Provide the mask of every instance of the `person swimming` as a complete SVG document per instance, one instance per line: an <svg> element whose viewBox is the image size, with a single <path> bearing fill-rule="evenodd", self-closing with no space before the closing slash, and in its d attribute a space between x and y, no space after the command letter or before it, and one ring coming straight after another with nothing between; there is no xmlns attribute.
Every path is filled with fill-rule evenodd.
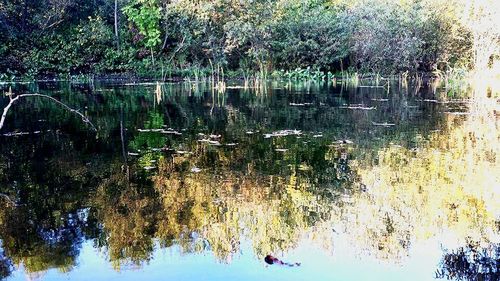
<svg viewBox="0 0 500 281"><path fill-rule="evenodd" d="M272 265L274 264L288 266L290 267L299 266L302 264L297 262L295 263L290 263L284 262L275 257L271 255L267 255L264 259L264 261L268 264Z"/></svg>

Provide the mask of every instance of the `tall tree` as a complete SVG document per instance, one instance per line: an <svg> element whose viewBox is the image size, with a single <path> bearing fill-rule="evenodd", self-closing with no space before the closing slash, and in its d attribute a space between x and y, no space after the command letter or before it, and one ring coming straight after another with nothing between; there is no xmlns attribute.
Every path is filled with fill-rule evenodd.
<svg viewBox="0 0 500 281"><path fill-rule="evenodd" d="M118 0L115 0L114 3L114 27L116 43L118 48L119 48L120 44L119 39L118 19Z"/></svg>

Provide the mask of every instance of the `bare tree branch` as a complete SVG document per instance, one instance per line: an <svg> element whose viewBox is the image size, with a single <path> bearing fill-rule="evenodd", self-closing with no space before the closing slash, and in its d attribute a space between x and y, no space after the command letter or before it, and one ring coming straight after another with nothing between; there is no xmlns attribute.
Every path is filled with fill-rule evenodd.
<svg viewBox="0 0 500 281"><path fill-rule="evenodd" d="M50 96L41 94L24 94L18 95L14 97L13 96L12 92L9 91L8 95L10 100L8 105L4 108L3 113L0 120L0 130L2 129L8 112L11 107L15 102L21 98L32 97L39 97L48 99L58 104L67 110L81 117L82 121L85 123L89 124L94 131L97 131L96 127L93 124L88 118L77 110L70 107L64 103Z"/></svg>

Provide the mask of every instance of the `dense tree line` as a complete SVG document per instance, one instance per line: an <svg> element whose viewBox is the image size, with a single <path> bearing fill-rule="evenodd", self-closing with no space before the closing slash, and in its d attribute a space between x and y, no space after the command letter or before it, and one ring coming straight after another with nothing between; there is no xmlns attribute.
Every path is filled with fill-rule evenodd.
<svg viewBox="0 0 500 281"><path fill-rule="evenodd" d="M493 0L392 0L388 1L376 0L237 0L1 0L0 5L0 72L4 79L13 76L45 77L56 74L133 73L149 76L162 72L175 71L180 75L205 69L212 72L238 70L238 75L265 75L275 70L289 70L308 67L332 72L348 70L388 73L446 70L452 67L472 68L475 63L489 64L498 52L499 29L495 20L499 12L487 5L495 6ZM481 59L477 54L480 48L484 54ZM477 42L486 38L486 42Z"/></svg>

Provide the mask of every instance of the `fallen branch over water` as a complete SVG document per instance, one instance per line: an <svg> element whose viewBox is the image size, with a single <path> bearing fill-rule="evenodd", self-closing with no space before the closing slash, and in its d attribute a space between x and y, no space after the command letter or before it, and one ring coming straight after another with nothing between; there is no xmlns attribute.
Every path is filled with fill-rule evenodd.
<svg viewBox="0 0 500 281"><path fill-rule="evenodd" d="M41 94L23 94L13 97L14 95L10 90L7 94L7 95L10 99L8 105L4 108L3 113L0 120L0 130L2 129L8 112L12 105L18 100L22 98L33 97L39 97L48 99L58 104L67 110L81 117L82 121L90 125L94 131L97 131L96 127L93 124L88 118L77 110L70 107L64 103L50 96Z"/></svg>

